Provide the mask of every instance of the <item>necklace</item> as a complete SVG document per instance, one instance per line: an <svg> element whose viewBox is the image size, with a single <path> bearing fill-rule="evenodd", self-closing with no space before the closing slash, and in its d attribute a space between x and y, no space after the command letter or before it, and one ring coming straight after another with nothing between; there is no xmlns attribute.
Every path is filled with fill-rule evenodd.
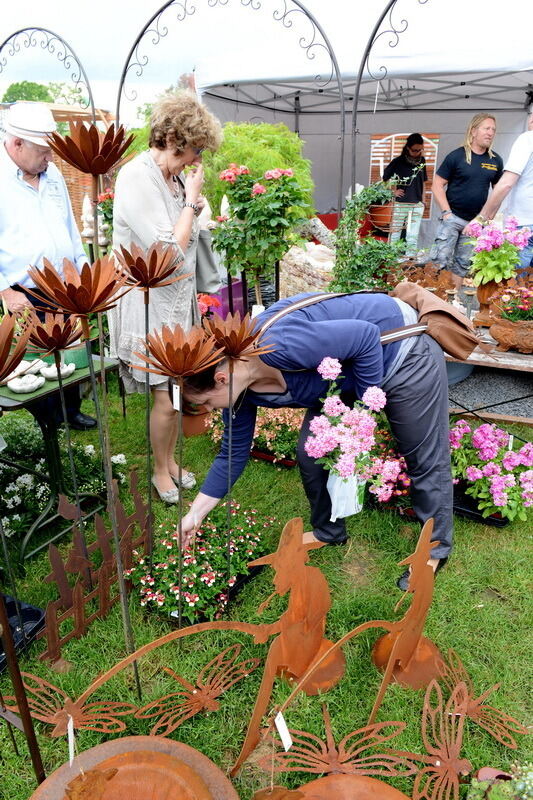
<svg viewBox="0 0 533 800"><path fill-rule="evenodd" d="M238 397L237 400L237 405L234 405L232 415L232 417L233 421L236 417L236 415L240 409L247 392L248 388L248 387L244 389L240 396L240 400Z"/></svg>

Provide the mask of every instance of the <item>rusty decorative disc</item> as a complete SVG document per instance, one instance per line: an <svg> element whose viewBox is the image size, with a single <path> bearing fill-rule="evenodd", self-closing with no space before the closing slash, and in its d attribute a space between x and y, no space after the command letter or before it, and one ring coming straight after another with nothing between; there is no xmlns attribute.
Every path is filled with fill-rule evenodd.
<svg viewBox="0 0 533 800"><path fill-rule="evenodd" d="M329 775L310 782L298 788L305 799L312 800L352 800L411 800L406 795L385 783L376 779L367 776L339 774L340 775Z"/></svg>
<svg viewBox="0 0 533 800"><path fill-rule="evenodd" d="M238 800L238 796L230 782L219 768L199 751L185 744L161 737L135 736L115 739L86 750L77 757L71 767L66 763L47 778L31 796L30 800L67 800L73 783L79 777L81 769L90 776L90 772L111 774L110 770L117 770L113 777L105 781L105 792L101 800L183 800ZM100 800L93 792L91 800Z"/></svg>
<svg viewBox="0 0 533 800"><path fill-rule="evenodd" d="M417 689L426 688L430 681L439 677L439 663L442 656L434 643L425 637L421 637L414 653L404 669L398 662L392 670L392 679L405 688ZM375 643L372 650L372 660L376 667L383 671L386 667L394 644L400 633L393 632L382 635Z"/></svg>

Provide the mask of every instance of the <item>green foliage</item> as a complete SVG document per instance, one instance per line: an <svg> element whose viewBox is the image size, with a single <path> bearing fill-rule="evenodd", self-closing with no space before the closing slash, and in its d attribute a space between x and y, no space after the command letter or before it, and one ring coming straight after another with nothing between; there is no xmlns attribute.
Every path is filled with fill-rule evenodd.
<svg viewBox="0 0 533 800"><path fill-rule="evenodd" d="M483 250L474 253L471 264L471 269L473 276L473 282L477 286L494 281L499 282L510 279L515 275L517 266L520 259L518 247L510 242L505 240L500 246L489 251Z"/></svg>
<svg viewBox="0 0 533 800"><path fill-rule="evenodd" d="M2 98L2 102L8 103L12 103L16 101L37 101L50 103L54 102L55 98L50 87L44 84L28 81L22 81L11 84L5 92Z"/></svg>
<svg viewBox="0 0 533 800"><path fill-rule="evenodd" d="M475 778L472 781L467 794L467 800L532 800L533 796L533 763L527 763L523 765L513 765L512 770L512 780L506 779L487 780L481 781Z"/></svg>
<svg viewBox="0 0 533 800"><path fill-rule="evenodd" d="M205 194L215 215L220 213L221 201L227 187L219 180L219 174L230 163L247 166L253 175L262 175L266 171L273 168L289 168L293 170L295 178L302 190L305 201L308 205L307 216L311 216L313 209L313 194L314 186L311 174L311 162L302 156L303 141L283 123L274 124L262 123L258 124L229 122L224 125L224 137L220 149L215 153L204 152L203 161L206 173L205 186Z"/></svg>
<svg viewBox="0 0 533 800"><path fill-rule="evenodd" d="M336 250L336 258L333 274L333 279L328 289L332 291L350 292L365 289L388 289L401 279L400 270L396 276L397 264L405 250L405 242L388 243L370 236L359 241L354 229L359 227L352 215L347 219L343 216L337 229Z"/></svg>
<svg viewBox="0 0 533 800"><path fill-rule="evenodd" d="M305 217L307 206L304 193L290 169L285 170L276 168L254 177L247 166L231 165L220 174L219 182L223 184L229 201L229 217L220 217L220 224L213 230L213 246L216 251L223 253L228 267L234 275L244 271L251 276L255 285L257 302L261 303L259 279L271 276L277 263L296 239L294 229Z"/></svg>

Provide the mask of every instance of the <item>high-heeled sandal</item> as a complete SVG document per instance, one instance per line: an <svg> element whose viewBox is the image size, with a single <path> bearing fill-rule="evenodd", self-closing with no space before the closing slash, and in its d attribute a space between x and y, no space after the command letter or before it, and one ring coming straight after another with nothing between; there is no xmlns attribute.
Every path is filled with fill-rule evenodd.
<svg viewBox="0 0 533 800"><path fill-rule="evenodd" d="M154 476L151 479L152 484L160 499L167 504L178 504L180 495L178 487L165 491L161 491L157 485Z"/></svg>
<svg viewBox="0 0 533 800"><path fill-rule="evenodd" d="M409 582L410 572L409 568L404 571L404 572L398 579L396 582L397 587L403 591L407 591ZM435 575L445 566L448 560L448 557L442 557L439 561L434 571Z"/></svg>
<svg viewBox="0 0 533 800"><path fill-rule="evenodd" d="M188 489L192 489L196 484L196 480L195 475L191 472L183 470L181 480L181 487ZM171 477L178 488L180 484L178 476L171 473Z"/></svg>

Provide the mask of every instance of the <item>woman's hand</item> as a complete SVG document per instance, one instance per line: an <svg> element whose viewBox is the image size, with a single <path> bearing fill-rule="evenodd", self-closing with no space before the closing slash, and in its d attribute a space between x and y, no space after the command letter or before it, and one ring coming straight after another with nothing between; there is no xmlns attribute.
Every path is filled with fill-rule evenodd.
<svg viewBox="0 0 533 800"><path fill-rule="evenodd" d="M197 515L191 510L183 517L181 522L182 540L182 550L186 550L194 541L195 536L202 519L198 519ZM176 528L176 534L179 534L179 522Z"/></svg>
<svg viewBox="0 0 533 800"><path fill-rule="evenodd" d="M201 164L196 167L188 171L185 180L185 196L187 201L190 202L197 203L200 196L204 181L204 170Z"/></svg>

